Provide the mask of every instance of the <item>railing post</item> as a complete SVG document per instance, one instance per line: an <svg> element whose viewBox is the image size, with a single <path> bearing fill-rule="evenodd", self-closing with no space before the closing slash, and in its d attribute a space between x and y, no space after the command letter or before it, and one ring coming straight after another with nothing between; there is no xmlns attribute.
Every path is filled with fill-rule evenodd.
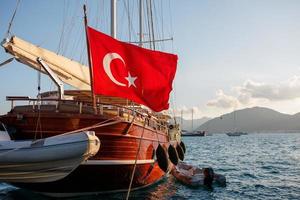
<svg viewBox="0 0 300 200"><path fill-rule="evenodd" d="M56 109L55 112L59 112L59 107L60 101L57 101L56 105Z"/></svg>
<svg viewBox="0 0 300 200"><path fill-rule="evenodd" d="M11 109L13 109L14 105L14 101L12 99L11 104Z"/></svg>
<svg viewBox="0 0 300 200"><path fill-rule="evenodd" d="M80 102L79 105L79 114L82 114L82 102Z"/></svg>
<svg viewBox="0 0 300 200"><path fill-rule="evenodd" d="M103 115L103 106L104 105L100 104L99 103L100 115Z"/></svg>

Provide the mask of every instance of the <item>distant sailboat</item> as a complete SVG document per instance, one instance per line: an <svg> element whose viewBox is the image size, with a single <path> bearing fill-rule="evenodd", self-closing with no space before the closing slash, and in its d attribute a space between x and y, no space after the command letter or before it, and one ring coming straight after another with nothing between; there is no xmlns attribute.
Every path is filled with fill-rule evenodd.
<svg viewBox="0 0 300 200"><path fill-rule="evenodd" d="M194 124L194 118L193 120L194 116L193 118L194 113L192 112L194 112L192 108L191 116L192 114L192 118L191 125L192 126L191 129L193 131L186 131L182 132L182 136L198 136L203 137L201 136L206 136L206 132L204 131L200 131L194 130L194 126L193 122ZM182 115L181 118L182 120Z"/></svg>
<svg viewBox="0 0 300 200"><path fill-rule="evenodd" d="M232 132L227 132L226 134L229 136L236 136L247 135L247 133L245 132L237 131L236 118L236 112L238 111L234 110L233 115L234 113L234 131Z"/></svg>

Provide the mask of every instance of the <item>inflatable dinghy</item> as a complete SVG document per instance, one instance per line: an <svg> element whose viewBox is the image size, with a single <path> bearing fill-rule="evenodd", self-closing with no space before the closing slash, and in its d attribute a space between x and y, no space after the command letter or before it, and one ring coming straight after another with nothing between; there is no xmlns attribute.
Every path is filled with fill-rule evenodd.
<svg viewBox="0 0 300 200"><path fill-rule="evenodd" d="M171 174L180 182L188 186L194 187L203 186L212 187L212 184L216 183L217 184L221 186L226 186L226 180L225 176L220 174L214 173L213 169L211 168L202 168L202 169L188 164L184 162L179 162L177 166L176 166L172 169Z"/></svg>

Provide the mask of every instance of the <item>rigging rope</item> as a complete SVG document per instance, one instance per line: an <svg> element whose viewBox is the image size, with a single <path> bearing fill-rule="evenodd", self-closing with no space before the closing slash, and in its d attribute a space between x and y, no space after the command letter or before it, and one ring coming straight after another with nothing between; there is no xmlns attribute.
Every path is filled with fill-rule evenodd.
<svg viewBox="0 0 300 200"><path fill-rule="evenodd" d="M81 131L87 131L91 129L99 128L105 126L107 126L119 123L123 120L119 120L111 122L107 122L108 121L112 120L117 117L113 117L113 118L108 119L104 121L91 126L80 129L75 130L61 134L61 135L65 135L75 133ZM106 121L107 123L105 123Z"/></svg>
<svg viewBox="0 0 300 200"><path fill-rule="evenodd" d="M152 10L152 0L149 0L150 15L151 29L152 32L151 32L153 44L153 50L155 50L156 49L155 44L154 29L153 17Z"/></svg>
<svg viewBox="0 0 300 200"><path fill-rule="evenodd" d="M129 197L131 190L132 184L134 177L137 163L138 155L140 151L141 147L141 144L145 129L146 123L146 118L145 118L142 132L139 142L138 149L136 154L134 166L133 171L132 173L130 182L126 198L126 200L130 199L129 198Z"/></svg>
<svg viewBox="0 0 300 200"><path fill-rule="evenodd" d="M60 54L60 52L62 48L63 41L65 29L66 17L66 9L65 11L66 7L66 0L64 0L63 7L63 19L62 30L61 32L58 46L57 51L57 52L55 53Z"/></svg>
<svg viewBox="0 0 300 200"><path fill-rule="evenodd" d="M40 136L41 139L42 137L42 127L40 117L40 105L38 105L38 116L36 124L35 134L34 139L35 141L37 138L37 133L39 130Z"/></svg>
<svg viewBox="0 0 300 200"><path fill-rule="evenodd" d="M36 124L35 134L34 139L37 139L37 133L39 130L40 134L40 138L42 138L42 127L40 119L40 112L41 100L40 102L41 98L41 91L40 93L41 89L41 67L40 65L40 70L37 71L38 75L38 89L37 87L38 91L38 96L37 94L38 102L37 100L38 108L38 116Z"/></svg>
<svg viewBox="0 0 300 200"><path fill-rule="evenodd" d="M14 59L14 57L10 58L7 60L1 63L0 62L0 67L5 65L13 61Z"/></svg>
<svg viewBox="0 0 300 200"><path fill-rule="evenodd" d="M18 0L17 3L17 4L12 17L10 22L8 28L6 35L5 39L6 37L7 39L10 35L10 33L11 27L13 22L18 8L20 1L21 0Z"/></svg>
<svg viewBox="0 0 300 200"><path fill-rule="evenodd" d="M129 8L130 7L129 0L127 0L127 4L125 0L124 2L124 7L125 7L128 19L128 38L130 42L131 40L131 20Z"/></svg>
<svg viewBox="0 0 300 200"><path fill-rule="evenodd" d="M149 5L149 1L145 2L148 4L146 4L147 8L147 20L148 24L147 22L148 27L148 31L149 31L148 35L150 43L149 41L149 43L150 49L154 49L152 47L152 41L151 43L152 39L151 34L151 30L150 15L150 9L151 9Z"/></svg>
<svg viewBox="0 0 300 200"><path fill-rule="evenodd" d="M173 25L172 21L173 23L172 15L171 2L170 0L168 1L169 13L169 17L170 23L169 21L170 27L170 33L168 33L172 36L171 45L171 50L173 54L174 52L174 48L173 31ZM176 81L173 81L173 86L174 84L173 91L172 99L173 103L172 101L173 112L174 111L173 113L175 122L176 124L176 118L175 120L176 115L175 111L177 111L176 98L177 94L176 89ZM179 65L178 63L178 67L179 69Z"/></svg>
<svg viewBox="0 0 300 200"><path fill-rule="evenodd" d="M164 35L164 24L163 9L163 3L162 2L164 1L161 0L160 10L161 14L160 12L161 18L161 37L165 36ZM161 43L161 47L164 51L165 47L164 43Z"/></svg>

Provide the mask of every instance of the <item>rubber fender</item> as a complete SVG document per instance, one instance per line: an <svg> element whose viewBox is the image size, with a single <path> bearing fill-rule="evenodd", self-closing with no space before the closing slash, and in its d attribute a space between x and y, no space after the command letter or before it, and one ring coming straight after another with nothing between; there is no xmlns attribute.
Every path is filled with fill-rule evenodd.
<svg viewBox="0 0 300 200"><path fill-rule="evenodd" d="M184 159L184 152L182 148L179 144L177 144L176 149L178 156L178 157L182 162Z"/></svg>
<svg viewBox="0 0 300 200"><path fill-rule="evenodd" d="M180 145L185 155L186 152L186 148L185 145L183 141L182 142L181 140Z"/></svg>
<svg viewBox="0 0 300 200"><path fill-rule="evenodd" d="M168 170L168 156L166 150L159 144L156 150L156 156L159 167L165 172L169 171Z"/></svg>
<svg viewBox="0 0 300 200"><path fill-rule="evenodd" d="M168 148L168 153L170 161L175 165L179 164L178 163L178 158L179 160L178 155L176 149L170 144Z"/></svg>

